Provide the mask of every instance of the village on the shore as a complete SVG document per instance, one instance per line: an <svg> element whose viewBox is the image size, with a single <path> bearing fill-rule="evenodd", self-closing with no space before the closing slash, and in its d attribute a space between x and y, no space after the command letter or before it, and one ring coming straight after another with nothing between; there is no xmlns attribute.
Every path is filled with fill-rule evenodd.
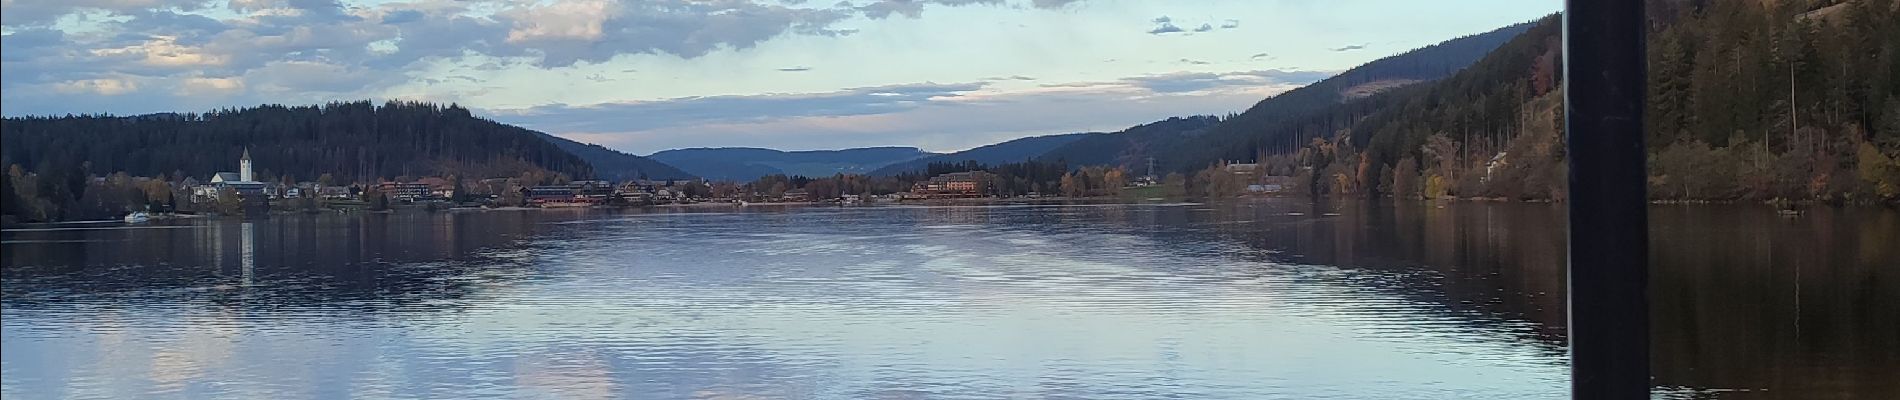
<svg viewBox="0 0 1900 400"><path fill-rule="evenodd" d="M271 212L380 211L405 208L454 209L609 207L706 204L775 204L798 203L844 204L969 199L1066 199L1100 197L1160 198L1177 195L1189 185L1179 174L1158 178L1151 175L1131 178L1120 169L1077 170L1048 185L1033 184L1025 191L1006 188L1009 178L984 170L939 173L909 183L905 190L848 184L851 179L869 179L856 175L828 178L782 177L765 177L759 182L710 182L701 178L606 180L568 180L540 177L501 177L465 180L435 176L378 180L371 184L334 184L327 175L319 180L295 182L260 180L248 150L238 160L238 171L214 173L205 180L191 177L169 182L140 176L120 185L144 188L160 187L181 195L160 201L161 195L149 195L148 212L134 212L139 218L160 214L212 215L246 215ZM1217 175L1208 186L1228 186L1232 189L1208 188L1242 194L1269 195L1288 191L1293 178L1266 174L1258 164L1224 163L1209 169ZM119 177L98 177L100 185Z"/></svg>

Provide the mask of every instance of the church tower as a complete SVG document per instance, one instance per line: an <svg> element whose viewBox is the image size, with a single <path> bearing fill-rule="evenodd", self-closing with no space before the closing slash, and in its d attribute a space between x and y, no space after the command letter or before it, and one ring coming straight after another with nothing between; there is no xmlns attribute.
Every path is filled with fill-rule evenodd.
<svg viewBox="0 0 1900 400"><path fill-rule="evenodd" d="M253 172L252 161L247 148L246 147L240 160L240 175L239 180L245 182L253 182Z"/></svg>

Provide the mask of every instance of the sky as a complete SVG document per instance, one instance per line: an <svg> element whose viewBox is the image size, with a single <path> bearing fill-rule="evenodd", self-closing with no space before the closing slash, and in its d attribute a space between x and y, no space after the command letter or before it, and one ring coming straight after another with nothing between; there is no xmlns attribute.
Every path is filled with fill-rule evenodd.
<svg viewBox="0 0 1900 400"><path fill-rule="evenodd" d="M8 116L93 113L136 114L275 104L297 105L349 100L413 100L461 104L488 118L640 155L673 148L742 146L802 150L911 145L931 151L954 151L1027 136L1120 129L1173 116L1237 113L1261 99L1384 56L1541 17L1561 9L1562 0L832 0L227 0L0 0L0 112Z"/></svg>

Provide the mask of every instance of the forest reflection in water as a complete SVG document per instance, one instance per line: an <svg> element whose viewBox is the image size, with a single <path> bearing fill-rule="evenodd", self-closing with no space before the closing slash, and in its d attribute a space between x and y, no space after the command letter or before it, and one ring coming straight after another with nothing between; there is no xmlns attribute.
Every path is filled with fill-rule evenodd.
<svg viewBox="0 0 1900 400"><path fill-rule="evenodd" d="M893 395L1184 396L1562 397L1564 214L1558 204L1274 200L1212 204L815 208L633 212L573 211L295 216L253 221L207 220L146 226L62 225L5 232L5 394L240 397L244 394L349 397L385 390L399 394L520 395L546 389L564 395L699 397L708 394L841 398ZM1900 220L1891 209L1818 208L1793 219L1758 206L1652 207L1652 297L1657 394L1685 398L1885 398L1900 392L1899 276ZM302 355L318 368L317 376L271 364L275 357ZM191 367L139 380L125 375L166 365ZM89 349L107 338L134 346L102 354ZM1108 340L1074 349L1077 334ZM358 350L309 354L310 346ZM513 370L505 382L480 377ZM997 333L1022 343L994 342Z"/></svg>

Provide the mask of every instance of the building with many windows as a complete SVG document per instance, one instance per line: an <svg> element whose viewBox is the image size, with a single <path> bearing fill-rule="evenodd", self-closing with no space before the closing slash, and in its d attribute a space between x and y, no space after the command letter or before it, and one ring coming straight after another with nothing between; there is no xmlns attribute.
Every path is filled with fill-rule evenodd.
<svg viewBox="0 0 1900 400"><path fill-rule="evenodd" d="M969 171L943 174L932 177L926 181L915 183L911 189L914 194L931 198L950 198L983 197L995 175L981 171Z"/></svg>

